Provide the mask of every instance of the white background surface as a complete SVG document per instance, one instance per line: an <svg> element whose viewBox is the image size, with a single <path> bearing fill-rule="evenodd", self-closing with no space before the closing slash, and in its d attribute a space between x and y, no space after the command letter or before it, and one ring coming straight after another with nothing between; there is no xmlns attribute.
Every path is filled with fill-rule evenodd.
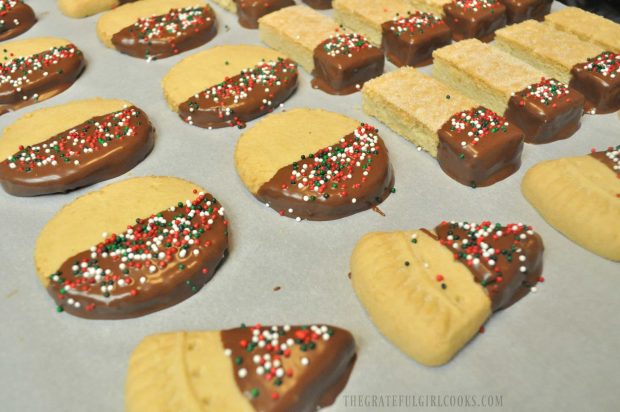
<svg viewBox="0 0 620 412"><path fill-rule="evenodd" d="M441 171L436 161L362 112L360 94L344 97L330 96L310 88L310 76L302 71L298 92L286 103L286 107L322 107L377 125L389 149L395 170L397 192L380 205L387 217L369 211L337 221L296 223L264 207L245 190L233 167L233 150L241 131L232 128L209 131L186 125L166 107L159 81L176 62L193 52L148 64L103 47L97 39L94 26L99 16L74 21L61 15L52 0L30 0L40 22L20 38L50 35L71 39L86 53L87 69L73 87L57 97L0 118L1 129L25 113L84 97L126 98L147 112L158 131L155 149L147 159L126 176L169 175L185 178L205 187L225 205L231 224L231 254L214 279L193 297L169 309L136 319L119 321L91 321L55 312L55 305L35 275L32 256L36 237L45 224L64 204L110 181L70 193L29 199L0 194L0 314L0 411L122 411L123 389L128 357L137 343L148 334L176 330L221 329L245 323L329 323L351 329L359 347L357 364L343 395L478 395L503 395L503 410L617 410L620 361L620 303L618 292L620 266L581 249L545 223L519 192L520 180L527 169L541 160L585 154L594 146L600 148L620 143L620 122L616 114L584 117L582 129L569 139L543 146L526 145L523 155L523 165L518 173L492 187L473 190L455 182ZM510 309L495 315L486 325L486 332L473 340L446 366L435 368L421 366L398 351L378 333L359 304L347 278L349 255L356 241L367 231L433 228L441 220L485 220L507 223L517 221L532 224L545 240L544 284ZM215 6L220 25L218 36L200 51L218 44L258 43L258 32L239 28L235 16ZM347 408L342 395L330 411L379 409Z"/></svg>

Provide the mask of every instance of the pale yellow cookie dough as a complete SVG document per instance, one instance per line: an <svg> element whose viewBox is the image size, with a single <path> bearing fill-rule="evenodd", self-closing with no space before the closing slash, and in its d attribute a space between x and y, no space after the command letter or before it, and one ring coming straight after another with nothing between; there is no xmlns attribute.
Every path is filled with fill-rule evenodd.
<svg viewBox="0 0 620 412"><path fill-rule="evenodd" d="M16 153L20 145L27 146L42 142L57 134L83 123L92 118L120 110L125 106L131 106L132 104L124 100L96 98L92 99L80 100L57 106L36 110L21 117L16 121L5 128L0 139L0 159L4 159Z"/></svg>
<svg viewBox="0 0 620 412"><path fill-rule="evenodd" d="M244 184L255 195L261 186L272 178L278 170L299 159L300 155L310 153L336 143L343 137L351 133L360 125L359 121L350 118L339 114L318 109L296 109L285 112L269 115L244 132L238 141L235 152L235 164L239 175Z"/></svg>
<svg viewBox="0 0 620 412"><path fill-rule="evenodd" d="M467 267L459 261L455 261L450 250L421 230L384 233L369 233L356 244L350 261L351 278L354 290L375 325L384 336L406 354L424 365L433 366L445 364L469 341L473 338L491 314L491 301ZM437 274L442 274L450 285L444 290L436 279ZM416 243L412 242L412 235L416 235Z"/></svg>
<svg viewBox="0 0 620 412"><path fill-rule="evenodd" d="M214 47L185 58L171 68L162 81L164 95L171 109L177 111L180 104L184 102L192 96L211 86L221 83L225 78L237 75L244 69L252 67L264 60L275 60L287 57L280 53L264 47L249 45L228 45Z"/></svg>
<svg viewBox="0 0 620 412"><path fill-rule="evenodd" d="M594 253L611 260L620 261L620 200L617 196L620 192L620 180L612 170L602 162L590 156L582 156L546 161L538 164L527 171L522 182L522 191L524 196L549 224L576 243Z"/></svg>
<svg viewBox="0 0 620 412"><path fill-rule="evenodd" d="M2 44L0 48L0 62L5 63L17 57L25 57L46 51L54 47L60 47L73 43L68 40L62 38L50 37L40 37L38 38L33 38L7 42Z"/></svg>
<svg viewBox="0 0 620 412"><path fill-rule="evenodd" d="M237 12L236 1L237 0L211 0L216 4L217 4L221 7L230 12L235 13Z"/></svg>
<svg viewBox="0 0 620 412"><path fill-rule="evenodd" d="M38 276L46 287L49 281L48 276L55 272L68 258L95 245L104 239L103 233L113 234L125 231L128 225L135 224L135 218L143 218L174 206L180 201L197 198L192 190L205 191L197 185L188 181L171 177L155 177L151 176L129 179L109 185L100 190L89 193L73 201L60 210L45 226L37 239L34 257Z"/></svg>
<svg viewBox="0 0 620 412"><path fill-rule="evenodd" d="M113 35L136 22L140 18L148 17L156 15L167 14L172 8L180 8L196 6L205 6L204 0L143 0L138 2L128 3L114 9L102 15L97 22L97 35L104 45L110 48L114 48L112 41Z"/></svg>
<svg viewBox="0 0 620 412"><path fill-rule="evenodd" d="M131 355L125 387L125 412L170 412L174 411L193 412L207 411L220 412L228 411L243 412L254 410L249 401L238 389L231 360L225 354L219 331L181 332L149 336L142 341Z"/></svg>
<svg viewBox="0 0 620 412"><path fill-rule="evenodd" d="M120 0L58 0L57 3L59 8L64 15L74 18L81 18L96 14L106 10L111 9L120 5Z"/></svg>

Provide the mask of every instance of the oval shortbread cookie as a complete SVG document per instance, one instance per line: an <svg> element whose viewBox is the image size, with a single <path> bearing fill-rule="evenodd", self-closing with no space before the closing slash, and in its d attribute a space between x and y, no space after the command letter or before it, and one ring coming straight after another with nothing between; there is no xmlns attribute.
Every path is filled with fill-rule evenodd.
<svg viewBox="0 0 620 412"><path fill-rule="evenodd" d="M269 116L243 134L236 145L235 164L242 181L255 197L284 216L298 219L321 220L338 219L376 206L387 198L393 187L394 179L387 149L375 128L342 115L317 109L297 109Z"/></svg>
<svg viewBox="0 0 620 412"><path fill-rule="evenodd" d="M476 333L493 312L508 307L527 294L539 282L542 271L543 244L540 237L527 226L520 224L501 225L484 222L480 224L460 222L443 222L432 231L424 230L368 234L357 243L351 258L351 278L356 294L380 332L406 354L422 364L436 366L448 362Z"/></svg>
<svg viewBox="0 0 620 412"><path fill-rule="evenodd" d="M0 142L0 183L8 193L19 196L31 196L68 191L121 175L132 169L148 155L154 144L154 130L147 115L140 109L126 101L110 99L91 99L77 101L55 107L43 109L27 114L5 129Z"/></svg>
<svg viewBox="0 0 620 412"><path fill-rule="evenodd" d="M208 411L212 412L277 411L314 411L332 404L339 393L344 389L355 360L355 340L347 330L325 325L291 326L256 326L226 330L199 332L180 332L149 336L141 342L131 356L126 383L125 407L128 412L154 411Z"/></svg>
<svg viewBox="0 0 620 412"><path fill-rule="evenodd" d="M172 177L142 177L122 181L81 197L64 207L43 229L36 243L35 260L38 276L58 306L58 311L66 311L76 316L95 319L120 319L140 316L175 305L193 295L208 282L227 253L228 245L228 223L224 216L224 209L217 200L193 183Z"/></svg>
<svg viewBox="0 0 620 412"><path fill-rule="evenodd" d="M4 43L0 52L0 114L2 114L45 100L58 94L70 87L83 71L85 64L82 52L73 44L66 39L47 37L49 38L36 38Z"/></svg>
<svg viewBox="0 0 620 412"><path fill-rule="evenodd" d="M216 17L212 9L201 0L144 0L124 5L106 13L100 18L97 24L97 33L100 39L107 47L113 48L131 56L151 60L165 58L200 46L211 40L217 33Z"/></svg>
<svg viewBox="0 0 620 412"><path fill-rule="evenodd" d="M57 0L58 6L63 14L69 17L76 18L81 18L93 15L116 7L128 3L141 0Z"/></svg>
<svg viewBox="0 0 620 412"><path fill-rule="evenodd" d="M295 92L297 85L297 66L291 61L275 51L263 47L246 45L232 45L215 47L186 58L172 68L161 82L168 105L187 123L206 128L216 128L228 126L244 127L246 122L271 112L285 101Z"/></svg>
<svg viewBox="0 0 620 412"><path fill-rule="evenodd" d="M27 31L35 24L36 20L34 12L30 6L25 4L23 0L5 0L0 3L0 41L4 41L17 36Z"/></svg>
<svg viewBox="0 0 620 412"><path fill-rule="evenodd" d="M524 196L537 210L548 223L571 240L590 251L611 260L620 261L620 187L620 145L586 156L566 158L542 162L529 169L523 179L521 188Z"/></svg>

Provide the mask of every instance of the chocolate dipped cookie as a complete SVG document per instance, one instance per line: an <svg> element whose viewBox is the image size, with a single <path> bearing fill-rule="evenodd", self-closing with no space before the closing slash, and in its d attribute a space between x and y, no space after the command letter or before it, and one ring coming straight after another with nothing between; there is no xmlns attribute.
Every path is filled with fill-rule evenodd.
<svg viewBox="0 0 620 412"><path fill-rule="evenodd" d="M34 12L31 7L22 0L0 0L0 41L4 41L17 36L29 30L36 22L36 18Z"/></svg>
<svg viewBox="0 0 620 412"><path fill-rule="evenodd" d="M523 195L548 223L568 238L582 247L596 254L611 260L620 261L620 238L618 228L620 228L620 145L601 150L594 149L588 155L545 161L534 166L526 172L521 185Z"/></svg>
<svg viewBox="0 0 620 412"><path fill-rule="evenodd" d="M524 137L523 131L504 117L477 102L466 97L455 90L413 68L405 67L383 75L367 83L362 92L363 108L366 113L377 118L396 132L436 158L440 166L445 173L458 182L473 188L491 185L506 178L516 172L520 168Z"/></svg>
<svg viewBox="0 0 620 412"><path fill-rule="evenodd" d="M107 47L114 48L122 53L149 61L169 57L199 47L208 42L217 34L217 24L215 15L212 9L201 0L143 0L139 2L124 5L102 15L97 24L97 33L100 39Z"/></svg>
<svg viewBox="0 0 620 412"><path fill-rule="evenodd" d="M257 199L283 216L300 220L331 220L341 218L375 207L386 199L393 190L394 179L387 149L375 128L338 114L317 109L297 109L269 116L246 131L239 139L235 153L235 164L242 182Z"/></svg>
<svg viewBox="0 0 620 412"><path fill-rule="evenodd" d="M297 90L297 64L277 52L259 46L241 45L215 47L186 58L172 68L162 81L164 94L171 109L178 113L182 120L191 125L210 129L233 126L243 128L247 122L271 112L279 107Z"/></svg>
<svg viewBox="0 0 620 412"><path fill-rule="evenodd" d="M132 169L148 155L153 147L155 132L147 115L140 109L127 101L108 99L88 99L35 111L24 116L6 128L0 140L0 183L6 192L18 196L31 196L65 192L119 176Z"/></svg>
<svg viewBox="0 0 620 412"><path fill-rule="evenodd" d="M35 38L4 43L0 52L0 115L46 100L62 92L71 86L84 70L85 64L84 56L77 46L67 40L50 37L45 38Z"/></svg>
<svg viewBox="0 0 620 412"><path fill-rule="evenodd" d="M608 50L614 52L620 52L620 24L593 13L584 10L577 7L567 7L550 14L545 17L545 24L551 25L554 29L572 34L583 40L597 45L603 50Z"/></svg>
<svg viewBox="0 0 620 412"><path fill-rule="evenodd" d="M83 18L109 10L124 4L141 0L57 0L58 7L63 14L69 17L76 18Z"/></svg>
<svg viewBox="0 0 620 412"><path fill-rule="evenodd" d="M312 411L331 405L345 386L354 365L356 354L354 337L346 330L328 325L278 326L243 326L239 328L216 331L167 333L147 337L137 346L130 359L125 388L125 408L128 412L186 410L220 412L241 412Z"/></svg>
<svg viewBox="0 0 620 412"><path fill-rule="evenodd" d="M55 303L58 311L89 319L122 319L142 316L174 305L196 294L213 276L216 270L227 254L228 246L228 226L223 207L214 197L193 183L173 177L141 177L122 181L83 196L64 207L43 229L36 242L35 261L38 277Z"/></svg>
<svg viewBox="0 0 620 412"><path fill-rule="evenodd" d="M503 225L486 221L481 223L459 222L442 222L432 230L421 230L366 234L356 245L351 258L350 266L353 288L374 324L384 336L406 354L424 365L435 366L445 364L476 335L489 317L495 312L509 307L535 289L538 282L542 281L543 241L529 226L518 223Z"/></svg>
<svg viewBox="0 0 620 412"><path fill-rule="evenodd" d="M242 27L250 29L258 29L258 20L263 16L286 7L295 5L295 0L212 0L217 4L229 11L237 14L239 23Z"/></svg>

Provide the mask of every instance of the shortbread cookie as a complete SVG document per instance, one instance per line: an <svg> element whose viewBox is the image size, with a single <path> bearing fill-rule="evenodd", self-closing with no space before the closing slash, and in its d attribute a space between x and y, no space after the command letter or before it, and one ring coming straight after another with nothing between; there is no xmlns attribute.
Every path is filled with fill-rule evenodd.
<svg viewBox="0 0 620 412"><path fill-rule="evenodd" d="M473 187L488 186L509 176L519 169L524 136L520 129L492 111L483 107L440 82L412 68L404 67L368 82L362 92L364 112L377 118L396 132L436 157L443 171L458 182Z"/></svg>
<svg viewBox="0 0 620 412"><path fill-rule="evenodd" d="M44 227L36 242L35 259L38 276L56 303L58 312L65 311L76 316L94 319L120 319L140 316L175 305L198 292L213 276L216 269L227 253L228 243L228 226L223 207L209 194L193 183L172 177L142 177L121 181L81 197L66 206Z"/></svg>
<svg viewBox="0 0 620 412"><path fill-rule="evenodd" d="M335 21L305 6L292 6L260 18L259 27L261 40L271 47L289 56L314 76L313 86L331 94L348 94L358 91L365 82L381 74L384 68L384 59L382 51L368 42L363 35L352 33L341 33Z"/></svg>
<svg viewBox="0 0 620 412"><path fill-rule="evenodd" d="M121 175L132 169L148 155L154 145L154 129L145 113L130 103L122 100L102 99L80 100L50 108L43 109L27 114L5 129L0 141L0 183L8 193L19 196L31 196L68 191Z"/></svg>
<svg viewBox="0 0 620 412"><path fill-rule="evenodd" d="M576 243L594 253L611 260L620 261L620 175L620 145L603 151L595 152L586 156L566 158L542 162L528 170L522 182L522 191L525 197L549 224Z"/></svg>
<svg viewBox="0 0 620 412"><path fill-rule="evenodd" d="M530 19L542 21L550 11L553 0L499 0L506 8L507 24L515 24Z"/></svg>
<svg viewBox="0 0 620 412"><path fill-rule="evenodd" d="M214 47L186 58L172 68L164 78L162 82L164 93L170 107L187 123L204 128L215 128L229 126L245 127L246 122L271 112L277 108L295 92L297 85L297 65L279 53L259 46L236 45Z"/></svg>
<svg viewBox="0 0 620 412"><path fill-rule="evenodd" d="M296 2L293 0L214 0L215 3L232 12L237 12L239 24L243 27L250 29L254 29L258 28L258 19L265 15L281 9L285 7L294 6Z"/></svg>
<svg viewBox="0 0 620 412"><path fill-rule="evenodd" d="M482 41L488 42L493 40L495 31L507 24L506 7L498 0L454 0L444 6L444 12L446 24L451 28L453 40L458 41L465 39L476 38Z"/></svg>
<svg viewBox="0 0 620 412"><path fill-rule="evenodd" d="M17 36L27 31L35 24L36 20L35 14L31 7L25 4L23 0L2 0L0 3L0 41L4 41Z"/></svg>
<svg viewBox="0 0 620 412"><path fill-rule="evenodd" d="M69 17L76 18L81 18L100 13L101 12L112 9L118 6L140 0L57 0L58 6L63 14Z"/></svg>
<svg viewBox="0 0 620 412"><path fill-rule="evenodd" d="M114 48L123 53L135 57L150 60L165 58L192 49L199 47L212 39L217 33L216 17L212 9L201 0L143 0L139 2L124 5L102 15L97 24L97 33L100 39L107 47Z"/></svg>
<svg viewBox="0 0 620 412"><path fill-rule="evenodd" d="M569 137L579 129L583 113L585 100L582 94L555 79L546 79L544 73L525 63L509 54L471 38L434 51L433 75L440 80L471 98L486 105L498 113L504 113L509 122L514 123L524 131L526 143L547 143Z"/></svg>
<svg viewBox="0 0 620 412"><path fill-rule="evenodd" d="M131 355L125 387L125 408L127 412L202 411L218 412L275 411L314 411L332 404L345 386L355 361L355 340L347 330L325 325L291 326L243 326L239 328L219 331L169 333L146 337Z"/></svg>
<svg viewBox="0 0 620 412"><path fill-rule="evenodd" d="M443 222L432 231L422 230L367 234L357 243L351 258L351 278L355 292L379 331L406 354L422 364L435 366L447 363L479 330L492 313L508 307L525 296L541 280L543 247L542 239L528 226L517 224L499 225L487 221L480 224L463 222Z"/></svg>
<svg viewBox="0 0 620 412"><path fill-rule="evenodd" d="M567 32L577 36L582 40L597 44L601 49L616 52L620 52L620 24L576 7L566 7L545 17L545 23L554 27L555 29Z"/></svg>
<svg viewBox="0 0 620 412"><path fill-rule="evenodd" d="M235 162L240 178L251 193L259 200L275 210L281 215L299 220L330 220L340 218L372 208L386 199L392 190L394 179L387 149L375 128L338 114L317 109L297 109L269 116L245 132L238 141L235 153Z"/></svg>
<svg viewBox="0 0 620 412"><path fill-rule="evenodd" d="M612 52L604 52L601 47L592 43L586 42L571 34L556 30L549 25L530 20L519 24L510 26L498 31L495 45L499 47L545 72L550 76L570 85L584 95L586 99L586 111L592 113L609 113L620 109L620 55Z"/></svg>
<svg viewBox="0 0 620 412"><path fill-rule="evenodd" d="M3 43L0 53L0 103L0 115L27 106L46 100L60 93L70 87L83 71L85 64L83 54L75 45L68 41L60 38L47 37L49 38L37 38Z"/></svg>
<svg viewBox="0 0 620 412"><path fill-rule="evenodd" d="M433 14L437 16L444 16L444 5L445 5L451 2L451 0L408 0L411 4L413 9L428 12Z"/></svg>

